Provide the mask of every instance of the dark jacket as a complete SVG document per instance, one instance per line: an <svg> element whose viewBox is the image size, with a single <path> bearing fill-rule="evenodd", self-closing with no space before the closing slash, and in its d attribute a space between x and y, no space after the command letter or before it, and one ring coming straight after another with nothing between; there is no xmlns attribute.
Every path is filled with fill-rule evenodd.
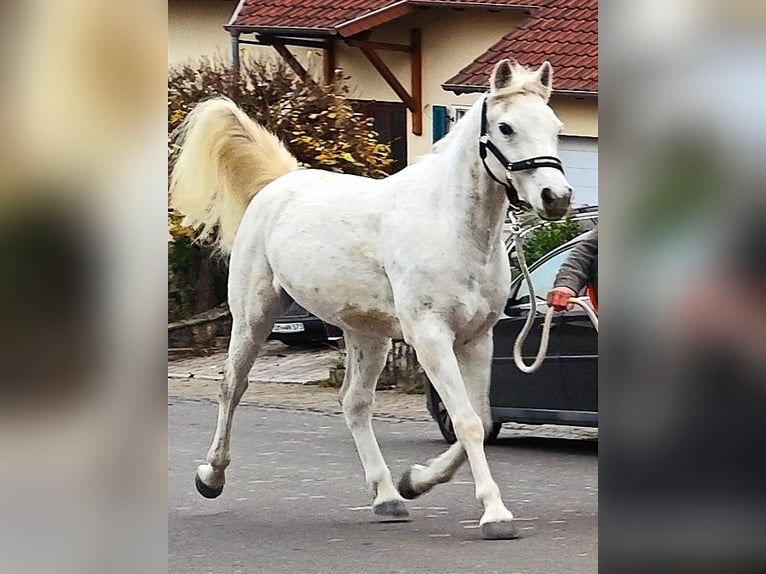
<svg viewBox="0 0 766 574"><path fill-rule="evenodd" d="M579 294L587 285L592 283L597 293L598 267L598 230L594 229L588 233L572 250L566 261L562 264L554 282L554 287L567 287Z"/></svg>

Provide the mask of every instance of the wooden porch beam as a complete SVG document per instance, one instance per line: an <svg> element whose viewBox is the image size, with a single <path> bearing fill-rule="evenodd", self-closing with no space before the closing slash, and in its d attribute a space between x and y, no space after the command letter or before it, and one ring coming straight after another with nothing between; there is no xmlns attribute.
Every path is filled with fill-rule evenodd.
<svg viewBox="0 0 766 574"><path fill-rule="evenodd" d="M275 43L279 43L288 46L298 46L302 47L323 49L331 40L298 38L294 38L279 36L260 34L257 37L257 41L248 42L257 45L272 45Z"/></svg>
<svg viewBox="0 0 766 574"><path fill-rule="evenodd" d="M367 58L406 106L414 113L416 110L414 100L381 58L373 49L366 45L361 45L360 48Z"/></svg>
<svg viewBox="0 0 766 574"><path fill-rule="evenodd" d="M323 67L324 81L325 85L331 85L335 83L335 71L336 67L335 46L333 39L329 39L324 47L323 62Z"/></svg>
<svg viewBox="0 0 766 574"><path fill-rule="evenodd" d="M415 108L412 113L412 130L414 134L421 135L423 131L422 125L423 121L422 82L422 44L421 31L419 28L411 29L411 87L413 103Z"/></svg>
<svg viewBox="0 0 766 574"><path fill-rule="evenodd" d="M311 76L284 44L277 41L273 41L272 45L274 48L301 80L310 85L316 86L316 84Z"/></svg>
<svg viewBox="0 0 766 574"><path fill-rule="evenodd" d="M412 133L416 135L422 135L423 126L422 97L422 50L421 33L419 29L412 29L411 34L411 42L410 46L380 42L374 42L364 39L354 38L345 40L348 45L359 48L374 67L409 110L412 114ZM392 50L409 53L411 66L411 81L412 93L410 94L378 54L375 49Z"/></svg>
<svg viewBox="0 0 766 574"><path fill-rule="evenodd" d="M355 39L347 39L347 44L353 47L361 47L365 45L375 50L392 51L406 53L412 53L413 47L409 45L405 45L392 43L371 41Z"/></svg>

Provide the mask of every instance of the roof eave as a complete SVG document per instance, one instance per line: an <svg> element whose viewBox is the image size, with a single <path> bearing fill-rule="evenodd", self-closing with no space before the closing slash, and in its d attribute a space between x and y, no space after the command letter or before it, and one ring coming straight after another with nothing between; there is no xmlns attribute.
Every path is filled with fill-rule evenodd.
<svg viewBox="0 0 766 574"><path fill-rule="evenodd" d="M230 21L224 28L231 33L249 33L282 34L313 36L335 36L348 37L381 25L401 17L414 11L416 7L469 8L479 8L502 11L520 11L531 13L542 7L535 4L520 3L514 5L477 2L457 2L426 0L400 0L392 4L371 12L349 21L341 23L332 28L301 28L286 26L243 26L235 24L245 0L241 0Z"/></svg>
<svg viewBox="0 0 766 574"><path fill-rule="evenodd" d="M443 90L452 92L458 95L472 93L485 93L489 87L483 86L460 84L448 84L446 83L441 86ZM561 96L584 97L598 97L598 91L559 90L554 89L552 94Z"/></svg>
<svg viewBox="0 0 766 574"><path fill-rule="evenodd" d="M351 20L339 24L336 28L337 33L343 37L348 37L389 22L414 11L414 8L408 0L401 0L390 5L368 13Z"/></svg>
<svg viewBox="0 0 766 574"><path fill-rule="evenodd" d="M343 37L348 37L392 21L414 11L416 7L427 8L433 7L442 8L479 8L502 11L519 11L531 13L541 7L533 4L493 4L478 2L452 2L440 0L401 0L394 3L349 21L343 23L337 26L338 34Z"/></svg>
<svg viewBox="0 0 766 574"><path fill-rule="evenodd" d="M448 0L409 0L409 3L415 6L424 7L461 8L479 8L491 10L506 11L522 11L531 12L544 7L537 4L528 4L524 3L512 4L493 3L456 1L452 3Z"/></svg>
<svg viewBox="0 0 766 574"><path fill-rule="evenodd" d="M441 85L442 89L446 91L451 91L458 95L468 93L475 93L484 92L487 90L487 86L482 87L470 85L454 84L445 84L447 83Z"/></svg>
<svg viewBox="0 0 766 574"><path fill-rule="evenodd" d="M337 30L330 28L306 28L286 26L248 26L226 25L222 27L230 33L246 33L244 34L254 33L295 36L304 37L302 36L319 37L333 36L337 35Z"/></svg>
<svg viewBox="0 0 766 574"><path fill-rule="evenodd" d="M598 91L574 90L558 90L554 89L553 92L554 95L564 96L581 97L598 97L599 94Z"/></svg>

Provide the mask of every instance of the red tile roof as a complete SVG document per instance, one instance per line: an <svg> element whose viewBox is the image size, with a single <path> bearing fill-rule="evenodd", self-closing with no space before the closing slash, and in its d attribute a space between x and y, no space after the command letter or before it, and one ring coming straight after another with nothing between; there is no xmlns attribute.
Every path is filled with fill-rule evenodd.
<svg viewBox="0 0 766 574"><path fill-rule="evenodd" d="M548 59L554 67L554 91L597 94L598 90L598 0L546 0L546 6L531 17L442 85L444 89L460 93L486 91L493 64L501 59L511 57L528 66L536 66Z"/></svg>
<svg viewBox="0 0 766 574"><path fill-rule="evenodd" d="M412 11L417 7L437 6L442 7L478 7L502 10L529 10L540 4L540 1L531 0L527 3L507 0L241 0L226 28L248 32L300 32L308 34L339 35L346 37L392 20Z"/></svg>
<svg viewBox="0 0 766 574"><path fill-rule="evenodd" d="M389 0L245 0L240 4L228 26L239 28L255 28L282 27L327 30L331 30L344 23L381 8L395 3Z"/></svg>

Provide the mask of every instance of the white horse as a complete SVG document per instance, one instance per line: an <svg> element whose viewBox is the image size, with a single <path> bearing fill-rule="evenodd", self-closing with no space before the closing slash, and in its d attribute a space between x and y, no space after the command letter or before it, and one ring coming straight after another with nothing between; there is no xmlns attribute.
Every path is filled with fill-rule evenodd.
<svg viewBox="0 0 766 574"><path fill-rule="evenodd" d="M220 388L217 426L206 463L197 469L196 487L204 497L218 497L225 483L233 412L248 384L248 371L277 318L292 298L320 318L343 329L348 352L345 380L340 394L344 413L374 497L373 510L382 520L407 518L405 502L450 479L468 455L477 495L484 509L480 522L483 539L516 538L512 513L505 507L484 453L483 439L491 424L488 396L494 327L505 305L512 273L500 233L510 204L527 206L548 220L562 217L569 208L571 190L557 157L557 140L562 124L548 105L552 87L552 68L547 61L535 72L503 59L493 70L489 90L430 154L396 174L379 180L299 167L298 162L277 139L228 100L219 98L200 103L190 114L182 133L182 148L171 179L172 204L206 235L215 228L220 249L230 253L229 302L233 323L224 380ZM415 348L419 361L449 412L459 441L426 465L413 465L395 486L372 430L371 419L376 381L383 370L391 338L402 338Z"/></svg>

